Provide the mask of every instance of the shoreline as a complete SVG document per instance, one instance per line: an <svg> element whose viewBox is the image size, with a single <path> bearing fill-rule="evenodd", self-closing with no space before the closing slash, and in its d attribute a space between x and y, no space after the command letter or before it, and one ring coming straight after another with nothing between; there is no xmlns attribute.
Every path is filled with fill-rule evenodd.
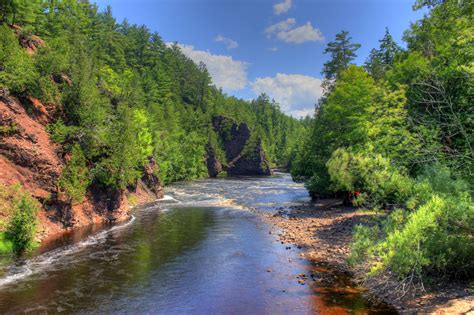
<svg viewBox="0 0 474 315"><path fill-rule="evenodd" d="M316 265L321 264L329 264L343 273L357 274L356 270L348 266L346 261L349 254L353 228L357 225L378 215L373 212L352 207L344 207L338 199L326 199L316 203L307 203L297 206L292 206L288 208L278 208L276 214L255 211L263 217L273 227L269 233L276 233L281 243L294 246L303 251L301 257ZM400 313L464 314L474 314L474 293L460 283L448 283L440 285L428 287L425 293L416 296L408 295L401 299L386 292L378 292L371 288L359 287L364 294L393 306ZM353 277L358 285L364 285L359 281Z"/></svg>

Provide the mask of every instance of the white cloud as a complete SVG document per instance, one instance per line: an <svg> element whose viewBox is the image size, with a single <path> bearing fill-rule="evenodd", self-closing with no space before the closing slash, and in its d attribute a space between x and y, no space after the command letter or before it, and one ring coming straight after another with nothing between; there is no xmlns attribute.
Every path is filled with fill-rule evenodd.
<svg viewBox="0 0 474 315"><path fill-rule="evenodd" d="M214 55L207 51L195 50L193 46L178 44L184 54L195 62L197 63L202 62L206 65L210 75L215 85L222 88L227 91L234 91L243 89L247 84L247 62L235 60L230 56L224 55Z"/></svg>
<svg viewBox="0 0 474 315"><path fill-rule="evenodd" d="M272 25L266 28L264 32L267 36L269 39L273 34L289 30L291 28L295 25L296 21L294 18L289 18L285 20Z"/></svg>
<svg viewBox="0 0 474 315"><path fill-rule="evenodd" d="M227 49L234 49L238 47L239 46L237 42L229 38L225 37L221 35L217 35L215 39L214 39L216 42L220 42L224 44L225 45Z"/></svg>
<svg viewBox="0 0 474 315"><path fill-rule="evenodd" d="M272 25L266 28L264 32L269 39L274 36L280 40L289 43L294 43L299 44L310 41L321 41L325 39L322 33L318 28L314 28L310 22L306 22L306 24L296 27L295 28L296 20L293 18L288 18L288 19Z"/></svg>
<svg viewBox="0 0 474 315"><path fill-rule="evenodd" d="M265 93L279 103L282 110L288 114L292 115L295 117L303 117L307 114L314 114L314 106L322 95L322 90L321 86L322 80L311 76L296 74L285 74L279 73L274 77L268 77L258 78L253 81L251 85L253 92L257 95Z"/></svg>
<svg viewBox="0 0 474 315"><path fill-rule="evenodd" d="M319 29L313 27L309 21L306 24L296 28L291 29L287 31L278 32L277 37L282 40L289 43L294 43L298 44L303 43L309 41L320 41L324 40L324 36Z"/></svg>
<svg viewBox="0 0 474 315"><path fill-rule="evenodd" d="M273 6L274 14L279 15L286 12L291 8L292 4L292 0L284 0L283 2L279 3L278 3Z"/></svg>
<svg viewBox="0 0 474 315"><path fill-rule="evenodd" d="M267 49L270 50L268 51L274 52L278 51L278 48L276 47L271 47Z"/></svg>

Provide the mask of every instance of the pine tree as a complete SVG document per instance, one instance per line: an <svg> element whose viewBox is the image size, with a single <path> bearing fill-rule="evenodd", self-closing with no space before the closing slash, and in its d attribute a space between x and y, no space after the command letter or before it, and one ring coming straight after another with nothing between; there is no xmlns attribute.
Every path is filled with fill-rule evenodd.
<svg viewBox="0 0 474 315"><path fill-rule="evenodd" d="M380 45L379 49L379 53L381 58L381 60L385 68L386 68L392 65L394 61L396 56L401 50L401 49L393 39L393 38L390 33L388 28L386 28L384 37L380 40L379 41Z"/></svg>
<svg viewBox="0 0 474 315"><path fill-rule="evenodd" d="M369 54L364 65L365 70L377 81L383 78L385 72L381 54L380 55L380 51L376 49L372 49Z"/></svg>
<svg viewBox="0 0 474 315"><path fill-rule="evenodd" d="M346 70L351 62L353 60L357 57L356 52L360 47L362 45L355 43L351 43L352 37L348 36L350 34L346 31L342 31L336 34L335 41L329 43L327 47L324 52L326 54L330 54L330 60L325 63L323 67L322 74L324 75L324 79L323 86L326 92L330 91L333 84L344 70Z"/></svg>

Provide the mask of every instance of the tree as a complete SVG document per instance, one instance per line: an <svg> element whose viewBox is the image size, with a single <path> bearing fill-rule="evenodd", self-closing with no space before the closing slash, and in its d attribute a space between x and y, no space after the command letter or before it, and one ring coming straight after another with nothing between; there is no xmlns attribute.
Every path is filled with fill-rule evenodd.
<svg viewBox="0 0 474 315"><path fill-rule="evenodd" d="M336 34L335 41L329 43L326 48L324 52L326 54L330 54L330 60L325 63L323 67L322 74L324 75L324 79L323 86L327 92L331 90L331 87L334 82L344 70L346 70L353 59L357 58L356 52L360 47L362 45L355 43L351 43L352 37L349 36L349 32L345 31L342 31Z"/></svg>
<svg viewBox="0 0 474 315"><path fill-rule="evenodd" d="M11 25L19 24L21 26L27 27L34 24L38 15L41 13L41 1L17 0L0 0L0 13L1 11L0 23L7 23Z"/></svg>
<svg viewBox="0 0 474 315"><path fill-rule="evenodd" d="M14 93L20 93L25 91L28 87L32 85L37 77L37 74L35 70L33 60L19 44L15 33L7 25L0 25L0 89L5 88Z"/></svg>
<svg viewBox="0 0 474 315"><path fill-rule="evenodd" d="M384 37L380 40L379 41L380 45L379 49L381 60L383 64L386 68L393 64L394 61L397 54L400 53L401 49L393 39L393 38L390 33L388 28L386 28Z"/></svg>
<svg viewBox="0 0 474 315"><path fill-rule="evenodd" d="M386 28L384 37L380 41L379 49L372 49L364 65L369 74L377 81L383 78L385 74L391 67L394 62L397 55L401 52L401 48L398 46L389 32L388 28Z"/></svg>
<svg viewBox="0 0 474 315"><path fill-rule="evenodd" d="M379 50L375 49L372 49L369 54L364 64L364 67L369 74L377 81L378 81L384 77L384 73L385 73L382 57Z"/></svg>

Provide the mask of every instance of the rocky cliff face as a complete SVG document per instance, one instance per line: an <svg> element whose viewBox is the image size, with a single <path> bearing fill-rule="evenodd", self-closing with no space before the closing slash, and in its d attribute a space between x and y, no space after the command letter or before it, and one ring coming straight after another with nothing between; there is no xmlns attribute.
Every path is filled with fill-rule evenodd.
<svg viewBox="0 0 474 315"><path fill-rule="evenodd" d="M58 197L58 191L57 182L60 177L65 161L61 146L52 141L46 129L46 125L53 121L56 106L46 106L36 99L30 98L19 99L10 95L5 91L0 91L0 183L8 185L21 184L23 189L39 200L43 207L39 214L40 224L38 239L42 239L48 235L57 233L69 228L82 226L107 221L119 221L129 217L129 204L127 196L132 191L138 198L138 202L144 202L163 197L163 188L156 174L157 163L151 157L149 164L145 167L142 180L128 191L90 187L83 201L77 204L72 204Z"/></svg>
<svg viewBox="0 0 474 315"><path fill-rule="evenodd" d="M222 163L218 159L215 153L216 149L209 143L206 149L207 155L206 161L208 169L208 173L210 177L215 177L224 168L228 175L271 175L270 165L263 150L260 139L253 139L249 127L244 123L238 124L232 119L221 116L217 116L212 118L212 125L214 130L220 139L225 153L226 159L225 163L227 167L222 167Z"/></svg>

